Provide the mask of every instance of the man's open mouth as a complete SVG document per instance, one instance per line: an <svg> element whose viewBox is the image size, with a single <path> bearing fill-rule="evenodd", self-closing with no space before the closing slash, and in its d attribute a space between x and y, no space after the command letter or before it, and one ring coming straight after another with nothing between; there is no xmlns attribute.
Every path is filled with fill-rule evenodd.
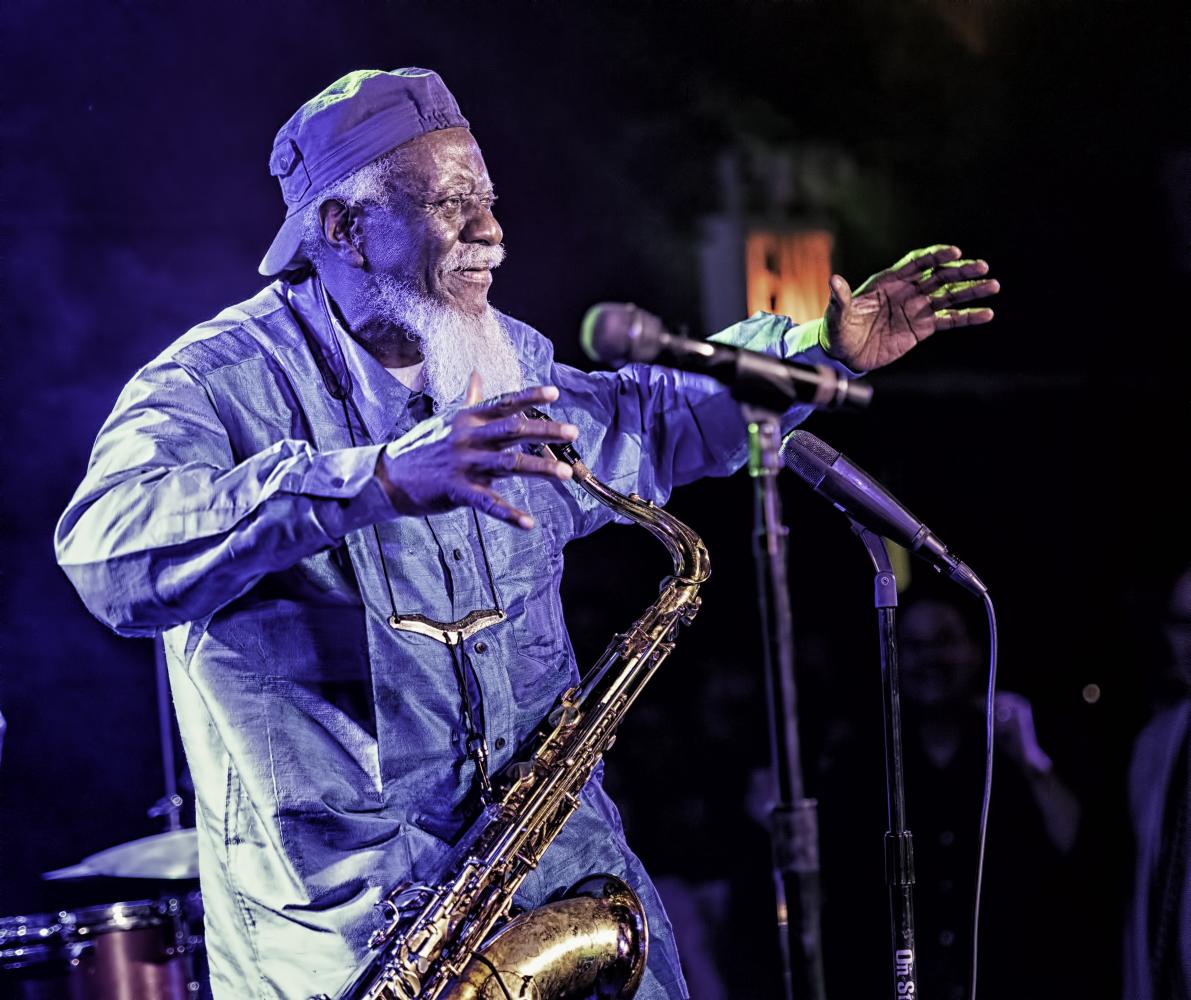
<svg viewBox="0 0 1191 1000"><path fill-rule="evenodd" d="M489 283L491 280L491 269L487 267L458 268L450 273L460 277L464 280L480 283Z"/></svg>

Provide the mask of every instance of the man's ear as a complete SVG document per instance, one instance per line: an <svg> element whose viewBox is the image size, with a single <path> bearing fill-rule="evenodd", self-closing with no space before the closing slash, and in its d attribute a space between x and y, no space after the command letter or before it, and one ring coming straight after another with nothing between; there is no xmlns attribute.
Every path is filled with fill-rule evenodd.
<svg viewBox="0 0 1191 1000"><path fill-rule="evenodd" d="M360 249L360 220L350 207L337 199L329 199L320 204L319 211L321 231L325 245L345 264L352 267L361 268L365 267L365 259Z"/></svg>

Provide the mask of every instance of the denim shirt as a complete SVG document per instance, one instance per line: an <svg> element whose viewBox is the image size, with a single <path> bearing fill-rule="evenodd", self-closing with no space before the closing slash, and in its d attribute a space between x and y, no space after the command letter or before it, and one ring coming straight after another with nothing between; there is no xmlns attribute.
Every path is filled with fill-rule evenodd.
<svg viewBox="0 0 1191 1000"><path fill-rule="evenodd" d="M476 766L467 751L466 715L483 737L493 773L501 768L578 673L559 595L565 542L595 530L614 516L571 483L531 478L503 479L497 488L538 523L528 532L465 509L417 517L396 515L374 474L379 451L387 442L412 443L430 409L428 398L403 386L336 324L316 277L294 285L278 282L187 333L131 378L96 441L85 478L62 517L56 534L57 558L93 615L123 636L162 636L179 724L195 789L206 942L216 996L304 997L336 989L365 950L380 894L402 878L432 879L449 843L461 834L475 800ZM746 460L746 429L738 406L721 386L704 377L646 365L588 374L555 362L549 340L503 313L527 383L559 386L550 416L579 425L577 448L600 480L663 504L673 487L707 475L728 475ZM578 810L519 893L518 904L532 905L595 869L620 874L643 896L652 926L650 971L639 996L686 996L667 922L649 880L623 840L619 817L596 779L589 783ZM760 313L717 336L720 341L827 364L811 334L783 317ZM392 612L450 623L497 607L505 616L452 648L432 636L392 628ZM806 415L804 408L787 413L786 426Z"/></svg>

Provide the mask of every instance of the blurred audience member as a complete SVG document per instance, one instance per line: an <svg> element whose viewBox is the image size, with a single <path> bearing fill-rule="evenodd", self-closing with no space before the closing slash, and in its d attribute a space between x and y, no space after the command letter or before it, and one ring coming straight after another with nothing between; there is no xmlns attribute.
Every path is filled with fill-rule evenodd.
<svg viewBox="0 0 1191 1000"><path fill-rule="evenodd" d="M987 660L975 620L968 621L966 607L933 597L908 603L899 613L901 701L907 826L913 834L916 882L914 894L919 992L937 1000L962 1000L969 995L973 907L978 855L979 815L986 755ZM1040 743L1030 701L1020 693L998 691L995 698L995 765L980 926L980 988L985 996L1048 997L1063 995L1075 981L1070 959L1078 942L1067 915L1073 870L1069 861L1080 827L1081 805ZM829 991L836 996L887 995L892 981L888 900L881 835L888 827L882 727L860 704L849 709L826 737L819 783L824 900L824 937Z"/></svg>
<svg viewBox="0 0 1191 1000"><path fill-rule="evenodd" d="M619 737L635 750L631 757L611 754L604 784L618 799L626 827L642 860L649 866L673 928L692 997L702 1000L768 1000L781 994L779 943L768 833L749 812L749 790L755 771L768 757L765 706L757 672L735 668L735 664L709 657L682 676L660 677L657 688L640 701L622 726Z"/></svg>
<svg viewBox="0 0 1191 1000"><path fill-rule="evenodd" d="M1156 710L1134 742L1128 781L1129 801L1135 841L1132 896L1127 911L1124 946L1124 1000L1173 1000L1191 997L1191 870L1188 866L1188 840L1191 835L1191 586L1191 565L1187 566L1169 593L1165 629L1171 656L1171 671Z"/></svg>

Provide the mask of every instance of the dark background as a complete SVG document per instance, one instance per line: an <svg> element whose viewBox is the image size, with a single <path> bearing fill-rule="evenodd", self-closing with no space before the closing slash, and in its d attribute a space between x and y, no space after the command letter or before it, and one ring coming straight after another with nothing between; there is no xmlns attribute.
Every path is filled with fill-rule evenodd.
<svg viewBox="0 0 1191 1000"><path fill-rule="evenodd" d="M1041 740L1084 799L1086 877L1070 897L1045 901L1104 964L1083 995L1114 996L1118 922L1130 851L1122 779L1130 743L1148 709L1163 657L1156 617L1169 575L1191 556L1186 495L1188 302L1191 285L1191 30L1186 5L908 2L438 3L8 3L4 5L4 407L4 647L0 708L9 722L0 770L0 912L11 914L62 906L61 891L38 874L164 827L145 812L163 790L151 642L115 638L88 616L52 559L52 526L82 475L93 437L126 379L177 334L259 288L256 266L283 214L266 162L274 132L300 103L351 68L421 65L439 69L471 121L498 189L509 257L493 288L493 302L551 336L561 360L587 367L576 342L580 316L596 300L631 300L699 334L698 222L719 209L715 156L743 142L828 143L846 152L867 180L864 199L837 212L836 268L855 284L913 247L947 241L989 261L1003 286L992 326L947 333L871 379L875 403L862 415L815 414L806 425L880 478L978 570L997 600L1003 685L1033 700ZM746 776L767 755L751 550L751 485L744 473L679 489L670 506L707 538L714 564L703 611L609 756L609 784L621 798L630 836L653 871L706 880L727 871ZM852 790L817 786L814 762L828 719L881 727L870 568L846 521L790 476L783 479L809 786L823 799L847 800ZM627 527L573 547L566 585L574 640L586 662L650 600L666 565ZM880 845L884 801L855 802ZM1093 704L1080 693L1091 682L1103 693Z"/></svg>

